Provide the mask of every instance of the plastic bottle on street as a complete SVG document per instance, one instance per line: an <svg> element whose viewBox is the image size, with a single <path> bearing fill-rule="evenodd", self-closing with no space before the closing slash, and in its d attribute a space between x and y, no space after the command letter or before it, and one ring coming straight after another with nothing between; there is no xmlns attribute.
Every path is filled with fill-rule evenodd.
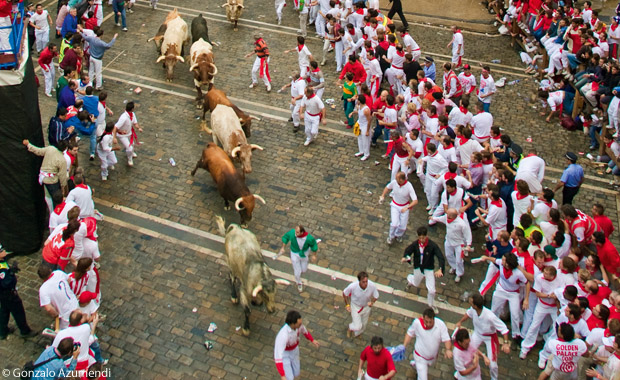
<svg viewBox="0 0 620 380"><path fill-rule="evenodd" d="M495 59L491 60L491 63L497 63L495 64L501 63L501 60L499 59Z"/></svg>
<svg viewBox="0 0 620 380"><path fill-rule="evenodd" d="M169 158L169 162L173 167L176 166L176 163L174 159L173 158Z"/></svg>

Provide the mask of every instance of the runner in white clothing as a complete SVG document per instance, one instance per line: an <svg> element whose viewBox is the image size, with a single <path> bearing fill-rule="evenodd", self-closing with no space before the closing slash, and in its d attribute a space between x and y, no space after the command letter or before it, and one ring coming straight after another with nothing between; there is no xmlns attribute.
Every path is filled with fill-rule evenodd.
<svg viewBox="0 0 620 380"><path fill-rule="evenodd" d="M433 222L440 222L446 224L446 237L444 246L446 258L451 268L450 273L456 273L455 282L459 283L464 273L463 250L470 250L472 239L471 231L467 222L460 217L458 211L453 208L449 208L444 216L432 217Z"/></svg>
<svg viewBox="0 0 620 380"><path fill-rule="evenodd" d="M398 32L406 53L412 54L413 60L416 61L421 57L421 51L419 46L416 42L407 31L407 29L403 24L397 28Z"/></svg>
<svg viewBox="0 0 620 380"><path fill-rule="evenodd" d="M379 293L375 284L368 279L368 274L363 271L357 274L358 281L354 281L345 288L343 292L343 296L347 312L351 313L352 322L348 325L347 335L349 338L358 336L363 333L367 325L369 316L372 308L374 304L379 297Z"/></svg>
<svg viewBox="0 0 620 380"><path fill-rule="evenodd" d="M390 246L395 238L398 242L402 242L402 237L406 230L409 214L409 210L415 206L418 202L416 194L411 183L407 181L406 173L398 172L395 179L387 185L380 196L379 203L382 204L387 193L392 191L391 214L391 222L387 242Z"/></svg>
<svg viewBox="0 0 620 380"><path fill-rule="evenodd" d="M447 46L448 47L452 46L452 60L453 68L455 69L461 66L462 62L462 58L464 54L463 36L461 32L456 26L452 26L451 29L453 33L453 37L451 41Z"/></svg>
<svg viewBox="0 0 620 380"><path fill-rule="evenodd" d="M95 212L94 202L92 198L93 192L90 186L86 185L82 174L78 172L74 177L75 188L68 193L67 199L68 203L70 201L75 203L80 209L80 217L82 218L95 216L96 210Z"/></svg>
<svg viewBox="0 0 620 380"><path fill-rule="evenodd" d="M357 112L358 116L359 134L357 137L358 143L358 152L354 154L356 158L361 156L361 161L364 161L368 159L370 154L370 145L371 141L370 134L371 120L372 120L370 108L366 103L366 96L361 96L357 98L357 104L356 108L353 112Z"/></svg>
<svg viewBox="0 0 620 380"><path fill-rule="evenodd" d="M60 323L59 328L63 329L69 326L69 318L72 311L78 308L78 300L67 282L68 276L66 273L60 270L52 271L49 265L41 264L37 272L39 277L44 282L39 289L40 306L51 316L60 318Z"/></svg>
<svg viewBox="0 0 620 380"><path fill-rule="evenodd" d="M118 147L114 147L113 141L114 139L113 133L114 129L114 123L108 123L104 132L98 139L97 150L97 154L101 162L101 176L103 181L106 181L108 177L108 169L114 169L114 165L118 162L114 151L121 149Z"/></svg>
<svg viewBox="0 0 620 380"><path fill-rule="evenodd" d="M571 324L567 323L561 323L558 328L558 339L552 339L545 344L545 349L552 353L553 359L547 362L547 366L538 379L544 380L550 377L553 379L576 379L578 371L577 366L579 359L583 356L589 356L586 345L583 340L575 338L575 332Z"/></svg>
<svg viewBox="0 0 620 380"><path fill-rule="evenodd" d="M484 299L480 294L476 293L469 297L468 301L471 307L466 312L456 325L457 330L461 329L461 324L471 318L474 327L474 331L472 335L470 344L476 349L483 343L486 345L487 354L490 360L490 371L492 380L498 380L498 366L497 361L499 345L499 339L497 333L499 332L503 337L502 351L506 354L510 354L510 344L508 340L508 335L509 331L504 322L489 309L484 306Z"/></svg>
<svg viewBox="0 0 620 380"><path fill-rule="evenodd" d="M465 329L458 329L454 335L454 340L453 359L456 372L455 379L460 380L481 380L481 370L479 362L480 358L483 358L485 365L490 366L490 359L477 349L470 338L469 332Z"/></svg>
<svg viewBox="0 0 620 380"><path fill-rule="evenodd" d="M306 78L310 70L310 61L314 59L310 51L305 45L305 38L302 36L297 36L297 41L298 45L295 49L285 50L284 53L287 54L295 50L297 51L298 55L299 73L302 78Z"/></svg>
<svg viewBox="0 0 620 380"><path fill-rule="evenodd" d="M417 380L428 380L428 368L434 365L438 356L440 347L443 342L444 346L444 356L448 359L452 359L452 346L448 330L444 322L440 319L435 317L435 313L432 308L425 309L421 318L415 318L405 334L403 345L406 347L413 338L416 338L413 355L413 360L409 363L417 370Z"/></svg>
<svg viewBox="0 0 620 380"><path fill-rule="evenodd" d="M274 358L277 370L281 380L293 380L300 375L299 346L300 333L306 338L317 348L321 347L319 342L314 339L310 333L302 323L302 318L300 313L294 310L290 310L287 314L285 322L287 323L281 328L276 337L274 347Z"/></svg>
<svg viewBox="0 0 620 380"><path fill-rule="evenodd" d="M51 17L46 10L44 10L42 4L37 4L35 13L31 15L30 20L30 25L35 28L35 40L37 53L41 53L42 50L48 45L49 41L49 25L53 23Z"/></svg>
<svg viewBox="0 0 620 380"><path fill-rule="evenodd" d="M482 144L490 139L490 132L493 125L493 117L490 112L485 112L483 104L479 102L475 104L476 114L472 117L470 122L472 129L472 138Z"/></svg>
<svg viewBox="0 0 620 380"><path fill-rule="evenodd" d="M143 130L138 123L137 117L134 113L135 106L134 102L128 102L124 113L120 117L115 126L114 138L117 138L120 144L124 146L127 157L128 166L133 166L133 158L137 157L137 155L134 151L134 146L137 142L137 135L134 129L138 129L138 131L143 132Z"/></svg>
<svg viewBox="0 0 620 380"><path fill-rule="evenodd" d="M526 156L520 160L516 175L515 180L523 180L527 182L531 193L536 194L541 193L543 189L541 184L544 178L546 164L544 160L538 156L535 148L531 148Z"/></svg>
<svg viewBox="0 0 620 380"><path fill-rule="evenodd" d="M323 103L319 97L315 95L314 90L309 87L305 87L305 95L300 102L299 115L300 119L304 120L306 139L303 145L307 146L317 138L319 130L319 122L326 126L325 108Z"/></svg>
<svg viewBox="0 0 620 380"><path fill-rule="evenodd" d="M280 92L289 87L291 88L291 98L290 102L291 118L288 120L293 122L293 131L296 132L299 130L300 118L300 113L299 113L306 86L306 81L300 76L299 72L294 72L290 83L282 87L279 92Z"/></svg>

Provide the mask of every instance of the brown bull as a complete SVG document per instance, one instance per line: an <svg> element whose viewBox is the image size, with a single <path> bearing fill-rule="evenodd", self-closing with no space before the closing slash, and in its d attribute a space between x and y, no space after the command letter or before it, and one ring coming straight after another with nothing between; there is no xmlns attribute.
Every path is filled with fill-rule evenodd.
<svg viewBox="0 0 620 380"><path fill-rule="evenodd" d="M252 218L252 213L255 207L255 199L265 204L264 199L258 195L252 194L245 183L244 176L235 167L226 152L214 143L209 143L202 153L201 159L197 163L190 175L194 176L198 168L202 168L208 171L211 175L215 183L219 193L224 200L226 210L230 209L230 202L234 202L235 208L239 212L241 219L241 225L246 225Z"/></svg>
<svg viewBox="0 0 620 380"><path fill-rule="evenodd" d="M239 119L240 123L245 135L247 138L251 137L251 119L261 120L260 119L245 113L232 103L227 97L225 92L212 86L211 87L204 97L203 102L202 128L206 130L206 113L208 109L211 113L219 104L224 105L232 108Z"/></svg>

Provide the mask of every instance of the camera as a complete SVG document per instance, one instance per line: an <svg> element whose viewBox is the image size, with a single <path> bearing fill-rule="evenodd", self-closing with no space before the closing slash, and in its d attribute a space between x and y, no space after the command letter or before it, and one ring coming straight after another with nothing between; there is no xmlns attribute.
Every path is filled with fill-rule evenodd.
<svg viewBox="0 0 620 380"><path fill-rule="evenodd" d="M74 342L73 348L73 352L74 351L79 348L81 347L81 343L79 342Z"/></svg>

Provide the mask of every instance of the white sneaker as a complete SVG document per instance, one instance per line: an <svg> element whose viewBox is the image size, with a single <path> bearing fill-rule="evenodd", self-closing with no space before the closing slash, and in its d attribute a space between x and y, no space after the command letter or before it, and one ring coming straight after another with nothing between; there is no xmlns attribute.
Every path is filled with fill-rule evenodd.
<svg viewBox="0 0 620 380"><path fill-rule="evenodd" d="M297 288L300 293L303 292L303 285L301 284L297 284Z"/></svg>
<svg viewBox="0 0 620 380"><path fill-rule="evenodd" d="M426 209L427 211L431 210L432 206L430 205L431 204L427 205Z"/></svg>
<svg viewBox="0 0 620 380"><path fill-rule="evenodd" d="M369 156L363 156L361 159L361 161L365 161L368 160Z"/></svg>
<svg viewBox="0 0 620 380"><path fill-rule="evenodd" d="M403 239L401 235L400 237L396 237L396 241L399 243L402 243L403 241Z"/></svg>
<svg viewBox="0 0 620 380"><path fill-rule="evenodd" d="M111 165L109 166L108 167L109 170L114 170L115 168L115 166L113 165Z"/></svg>
<svg viewBox="0 0 620 380"><path fill-rule="evenodd" d="M133 164L133 160L134 159L130 158L128 160L128 166L133 167L134 163Z"/></svg>
<svg viewBox="0 0 620 380"><path fill-rule="evenodd" d="M354 156L356 157L359 157L363 155L363 152L357 152L357 154L356 152Z"/></svg>
<svg viewBox="0 0 620 380"><path fill-rule="evenodd" d="M272 88L270 83L266 85L266 90L267 92L271 92L271 90Z"/></svg>
<svg viewBox="0 0 620 380"><path fill-rule="evenodd" d="M52 94L48 93L45 93L45 96L50 97L52 97Z"/></svg>
<svg viewBox="0 0 620 380"><path fill-rule="evenodd" d="M389 237L388 237L386 241L388 245L392 245L393 241L393 239Z"/></svg>
<svg viewBox="0 0 620 380"><path fill-rule="evenodd" d="M250 88L254 88L258 86L258 83L254 83L254 82L248 87Z"/></svg>
<svg viewBox="0 0 620 380"><path fill-rule="evenodd" d="M455 278L455 283L459 283L461 281L461 277L457 275Z"/></svg>
<svg viewBox="0 0 620 380"><path fill-rule="evenodd" d="M107 176L102 175L102 181L107 181Z"/></svg>
<svg viewBox="0 0 620 380"><path fill-rule="evenodd" d="M133 151L132 156L133 158L137 158L139 156L134 152Z"/></svg>
<svg viewBox="0 0 620 380"><path fill-rule="evenodd" d="M593 158L592 154L588 153L587 155L586 153L586 157L590 160L594 160L594 156Z"/></svg>
<svg viewBox="0 0 620 380"><path fill-rule="evenodd" d="M278 19L278 25L281 25L282 21L281 23L281 19Z"/></svg>
<svg viewBox="0 0 620 380"><path fill-rule="evenodd" d="M450 273L451 275L456 273L455 269L450 269L449 271L449 275Z"/></svg>
<svg viewBox="0 0 620 380"><path fill-rule="evenodd" d="M546 366L546 362L548 362L543 358L539 358L538 365L539 369L544 370Z"/></svg>
<svg viewBox="0 0 620 380"><path fill-rule="evenodd" d="M520 351L519 358L522 360L526 359L528 352L522 351Z"/></svg>
<svg viewBox="0 0 620 380"><path fill-rule="evenodd" d="M308 139L305 140L304 145L304 146L308 146L312 141L312 140L308 138Z"/></svg>

